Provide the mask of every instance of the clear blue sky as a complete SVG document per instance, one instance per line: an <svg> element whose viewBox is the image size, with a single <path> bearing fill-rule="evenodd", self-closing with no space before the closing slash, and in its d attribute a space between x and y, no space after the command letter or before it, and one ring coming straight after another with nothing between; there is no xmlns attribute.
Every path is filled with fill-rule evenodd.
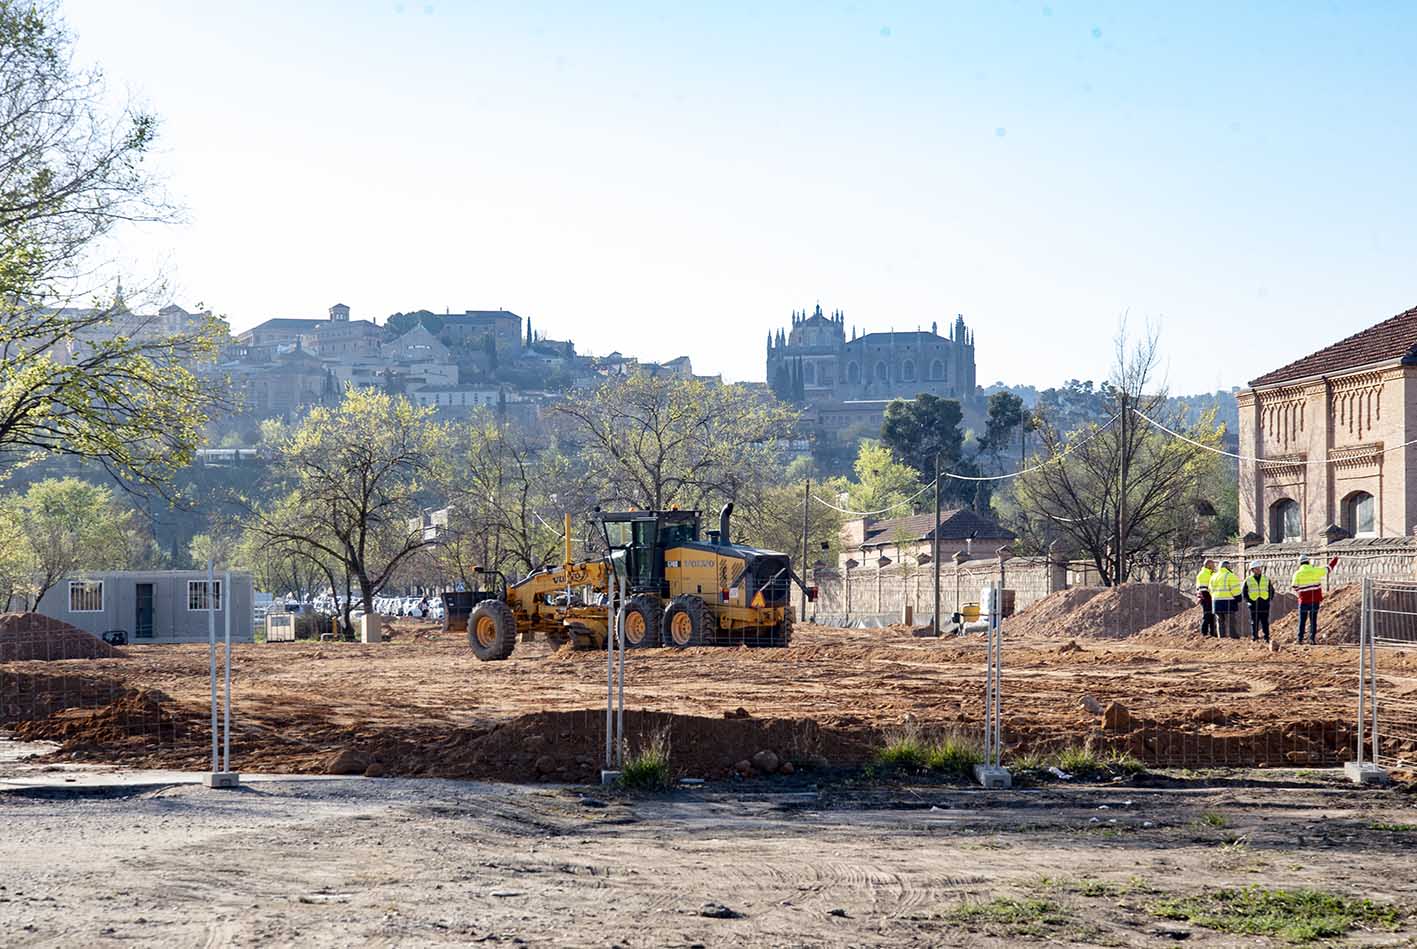
<svg viewBox="0 0 1417 949"><path fill-rule="evenodd" d="M1417 5L1409 3L1076 4L1067 2L762 4L749 3L192 2L185 0L66 0L80 55L163 117L161 166L190 223L133 238L126 252L139 270L161 260L183 305L203 301L243 328L270 316L315 316L342 300L361 318L418 308L512 308L550 336L659 359L690 353L697 371L761 380L766 333L817 300L863 329L912 329L962 312L977 332L980 381L1044 385L1105 375L1118 315L1161 325L1174 391L1233 385L1417 303Z"/></svg>

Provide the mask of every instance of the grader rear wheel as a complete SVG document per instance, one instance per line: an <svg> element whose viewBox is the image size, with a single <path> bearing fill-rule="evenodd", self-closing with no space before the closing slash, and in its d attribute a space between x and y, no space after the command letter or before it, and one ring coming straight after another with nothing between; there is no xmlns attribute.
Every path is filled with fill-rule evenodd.
<svg viewBox="0 0 1417 949"><path fill-rule="evenodd" d="M484 661L496 661L508 658L515 647L517 631L514 613L506 603L500 600L487 600L477 605L469 616L468 625L469 645L478 659Z"/></svg>
<svg viewBox="0 0 1417 949"><path fill-rule="evenodd" d="M709 635L708 625L710 619L706 605L699 597L691 595L680 595L671 601L664 614L664 636L665 644L676 648L682 648L707 644Z"/></svg>

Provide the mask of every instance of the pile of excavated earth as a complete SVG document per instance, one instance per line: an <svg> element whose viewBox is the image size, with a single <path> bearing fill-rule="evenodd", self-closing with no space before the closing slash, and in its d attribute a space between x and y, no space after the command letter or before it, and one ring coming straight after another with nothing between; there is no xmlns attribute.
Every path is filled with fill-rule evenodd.
<svg viewBox="0 0 1417 949"><path fill-rule="evenodd" d="M0 614L0 662L107 658L118 655L118 651L97 637L67 623L33 612Z"/></svg>
<svg viewBox="0 0 1417 949"><path fill-rule="evenodd" d="M1201 614L1195 600L1166 584L1138 583L1115 587L1076 587L1050 594L1006 621L1005 632L1008 637L1131 638L1154 642L1170 642L1199 633ZM1319 642L1327 644L1357 643L1361 610L1361 589L1356 583L1339 589L1326 599L1321 611ZM1271 626L1292 640L1297 627L1296 600L1292 594L1282 593L1276 595L1271 606ZM1241 606L1235 627L1248 639L1250 621L1248 608Z"/></svg>

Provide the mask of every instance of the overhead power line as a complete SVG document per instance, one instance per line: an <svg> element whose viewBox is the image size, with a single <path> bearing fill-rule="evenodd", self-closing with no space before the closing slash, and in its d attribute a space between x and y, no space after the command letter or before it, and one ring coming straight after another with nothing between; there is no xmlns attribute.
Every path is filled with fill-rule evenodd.
<svg viewBox="0 0 1417 949"><path fill-rule="evenodd" d="M976 476L945 472L940 473L941 478L970 482L991 482L1012 479L1041 469L1060 460L1113 425L1121 414L1119 412L1102 425L1090 432L1084 437L1039 463L1010 473L986 476ZM812 496L813 500L831 509L847 515L859 517L883 514L904 507L928 491L934 488L936 480L932 481L911 497L879 510L865 512L853 511L843 508L816 495Z"/></svg>

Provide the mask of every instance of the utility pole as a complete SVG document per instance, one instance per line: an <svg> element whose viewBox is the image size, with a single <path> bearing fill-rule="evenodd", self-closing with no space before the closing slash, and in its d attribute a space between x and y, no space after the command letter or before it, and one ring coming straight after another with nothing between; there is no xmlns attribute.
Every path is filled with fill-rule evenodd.
<svg viewBox="0 0 1417 949"><path fill-rule="evenodd" d="M1116 560L1116 585L1120 586L1124 578L1124 565L1126 553L1125 532L1125 512L1127 481L1127 452L1128 395L1124 387L1121 391L1121 410L1119 416L1119 493L1117 505Z"/></svg>
<svg viewBox="0 0 1417 949"><path fill-rule="evenodd" d="M940 636L940 556L938 530L941 513L941 464L940 453L936 452L935 460L934 521L932 529L933 599L932 633L936 637Z"/></svg>
<svg viewBox="0 0 1417 949"><path fill-rule="evenodd" d="M810 477L804 481L804 503L802 533L802 550L801 575L805 584L808 567L808 544L810 501ZM800 605L797 620L801 622L805 621L807 613L806 589L800 589L799 594Z"/></svg>

